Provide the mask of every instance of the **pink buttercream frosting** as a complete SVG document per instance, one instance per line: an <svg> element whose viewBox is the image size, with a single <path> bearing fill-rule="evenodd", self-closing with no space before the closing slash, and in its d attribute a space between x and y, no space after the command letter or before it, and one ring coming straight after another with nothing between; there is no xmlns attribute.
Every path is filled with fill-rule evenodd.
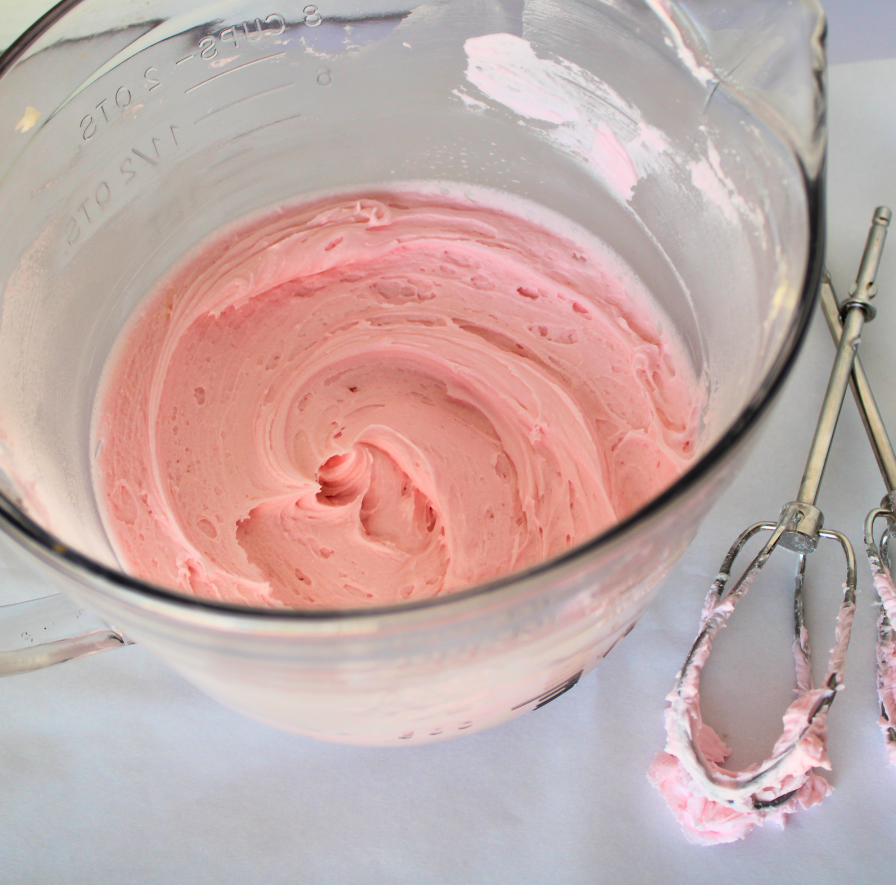
<svg viewBox="0 0 896 885"><path fill-rule="evenodd" d="M774 779L752 795L749 803L730 804L712 797L696 783L679 756L680 749L673 740L669 751L658 754L648 770L648 778L664 797L689 840L700 845L722 844L740 840L756 826L771 821L783 826L788 815L821 802L833 790L825 778L811 770L817 767L827 769L831 768L826 752L826 725L823 717L816 716L807 729L807 723L824 692L817 690L800 698L789 707L783 718L784 728L772 751L771 759L781 755L797 740L796 749L786 756L786 761ZM722 766L732 752L712 728L700 720L695 723L695 745L710 771L735 776ZM761 765L754 765L737 774L745 784L751 775L760 771Z"/></svg>
<svg viewBox="0 0 896 885"><path fill-rule="evenodd" d="M269 212L224 231L195 252L150 295L111 359L96 413L96 483L105 521L124 567L141 578L199 596L252 605L331 608L393 603L445 594L543 561L596 535L649 501L684 471L694 455L700 395L690 366L632 275L609 253L483 199L418 188L333 196Z"/></svg>
<svg viewBox="0 0 896 885"><path fill-rule="evenodd" d="M663 796L690 841L705 846L739 841L756 826L770 820L783 826L788 815L821 802L833 789L813 768L831 769L826 750L828 708L842 684L842 672L855 610L854 587L846 586L835 632L835 641L822 688L813 687L806 630L802 625L793 645L797 682L797 698L783 714L783 729L768 759L735 772L723 766L731 751L714 730L703 721L700 700L700 675L711 651L713 638L730 617L738 601L746 594L773 548L765 547L727 597L723 594L730 575L724 569L716 579L704 605L699 634L669 696L665 717L667 737L665 752L660 753L648 769L648 778Z"/></svg>
<svg viewBox="0 0 896 885"><path fill-rule="evenodd" d="M890 762L896 766L896 641L893 626L896 621L896 591L889 568L883 563L876 545L867 545L867 553L872 575L873 584L880 600L878 615L877 666L877 685L880 704L879 724L883 733Z"/></svg>

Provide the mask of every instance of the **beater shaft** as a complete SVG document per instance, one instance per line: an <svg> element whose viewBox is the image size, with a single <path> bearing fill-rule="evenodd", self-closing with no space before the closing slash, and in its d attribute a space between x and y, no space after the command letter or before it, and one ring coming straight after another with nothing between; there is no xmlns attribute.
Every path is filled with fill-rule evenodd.
<svg viewBox="0 0 896 885"><path fill-rule="evenodd" d="M887 207L878 207L875 211L856 281L850 290L850 298L843 303L843 330L800 486L796 499L784 507L781 519L792 520L791 526L781 539L783 547L802 553L814 551L824 516L815 505L846 389L849 384L858 345L866 318L871 319L875 312L870 302L877 292L874 281L879 265L892 213Z"/></svg>
<svg viewBox="0 0 896 885"><path fill-rule="evenodd" d="M801 484L796 500L802 503L815 504L845 391L848 385L857 346L866 317L873 318L870 301L876 294L875 278L879 265L892 212L887 207L878 207L875 213L856 281L850 291L850 298L844 302L843 330L837 355Z"/></svg>
<svg viewBox="0 0 896 885"><path fill-rule="evenodd" d="M892 493L896 487L896 455L881 414L860 358L856 355L851 382L854 396L864 425L888 493ZM842 331L839 315L840 311L839 304L831 282L829 273L825 270L820 296L822 309L830 331L835 343L839 343Z"/></svg>

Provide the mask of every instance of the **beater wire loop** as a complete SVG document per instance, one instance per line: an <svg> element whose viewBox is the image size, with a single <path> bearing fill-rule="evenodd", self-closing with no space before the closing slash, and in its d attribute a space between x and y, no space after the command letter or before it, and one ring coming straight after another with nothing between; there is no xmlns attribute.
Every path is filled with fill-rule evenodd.
<svg viewBox="0 0 896 885"><path fill-rule="evenodd" d="M797 685L797 702L790 707L785 718L785 731L766 760L741 772L729 771L707 758L698 740L703 726L699 697L700 674L716 634L732 615L735 607L747 593L776 548L788 526L787 522L754 524L742 533L729 551L704 605L700 631L677 678L675 686L668 698L670 717L678 733L681 752L677 754L680 762L705 796L733 808L771 809L782 805L796 793L798 788L767 797L763 794L781 781L781 772L794 752L810 733L823 726L823 719L842 683L842 671L855 607L856 589L856 562L851 544L841 532L822 530L818 537L836 542L841 548L846 561L844 592L837 621L834 645L821 689L815 689L811 673L810 644L805 622L803 593L807 554L798 554L794 583L794 654ZM726 591L736 558L748 541L761 531L771 531L771 535L730 590ZM797 712L798 703L812 693L811 702Z"/></svg>

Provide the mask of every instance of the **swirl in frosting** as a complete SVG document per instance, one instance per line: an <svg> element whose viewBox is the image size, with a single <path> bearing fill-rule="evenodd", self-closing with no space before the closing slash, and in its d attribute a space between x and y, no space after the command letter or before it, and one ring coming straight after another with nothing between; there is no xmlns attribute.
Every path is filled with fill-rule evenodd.
<svg viewBox="0 0 896 885"><path fill-rule="evenodd" d="M272 211L220 233L174 270L149 297L110 359L96 413L96 484L106 525L124 567L139 578L197 596L256 606L334 608L396 603L441 595L537 564L591 538L651 500L687 468L695 450L700 396L693 373L660 314L611 255L487 200L416 188L337 196Z"/></svg>

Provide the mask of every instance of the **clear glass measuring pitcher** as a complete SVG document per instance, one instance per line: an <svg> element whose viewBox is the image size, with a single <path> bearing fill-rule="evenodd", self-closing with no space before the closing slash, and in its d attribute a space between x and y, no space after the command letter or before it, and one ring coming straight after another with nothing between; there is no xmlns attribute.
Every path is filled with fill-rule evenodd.
<svg viewBox="0 0 896 885"><path fill-rule="evenodd" d="M437 740L479 730L540 706L570 687L632 627L743 455L744 448L794 359L816 292L823 244L824 18L817 2L598 0L326 0L304 3L85 0L61 3L4 54L0 69L0 524L46 581L48 598L0 609L0 671L16 672L136 640L213 697L257 719L312 737L361 744L402 744ZM699 458L675 485L608 532L536 568L442 598L392 607L320 612L257 610L193 599L123 574L101 523L91 480L91 416L99 379L112 345L146 292L186 252L231 219L305 194L417 179L490 187L540 203L600 237L635 269L675 325L708 392ZM469 38L503 33L530 46L536 78L518 80L516 96L485 91L470 78ZM582 151L586 131L600 131L630 151L635 178L618 183L606 153ZM517 99L547 81L562 92L566 118L522 111Z"/></svg>

